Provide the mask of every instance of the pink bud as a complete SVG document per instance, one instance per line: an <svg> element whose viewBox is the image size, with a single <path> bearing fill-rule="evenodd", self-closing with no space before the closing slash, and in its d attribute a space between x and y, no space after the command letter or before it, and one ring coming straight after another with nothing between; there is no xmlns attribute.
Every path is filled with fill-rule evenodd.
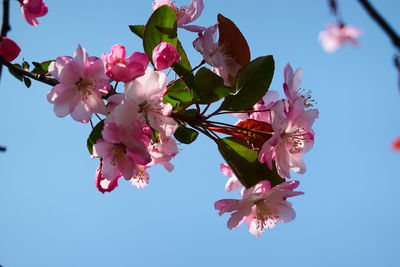
<svg viewBox="0 0 400 267"><path fill-rule="evenodd" d="M128 58L124 58L126 57L125 47L119 44L112 46L111 50L111 54L102 54L102 60L105 66L106 74L107 76L116 81L129 82L144 74L149 62L147 55L143 53L137 52L132 53Z"/></svg>
<svg viewBox="0 0 400 267"><path fill-rule="evenodd" d="M163 70L171 66L175 63L180 61L180 55L179 57L176 47L166 42L162 42L157 46L154 49L152 53L152 58L155 66L157 70Z"/></svg>
<svg viewBox="0 0 400 267"><path fill-rule="evenodd" d="M12 40L6 37L0 37L0 55L3 56L4 59L10 62L14 60L19 54L21 50L19 46Z"/></svg>
<svg viewBox="0 0 400 267"><path fill-rule="evenodd" d="M27 22L33 26L37 26L38 24L37 17L41 17L47 14L48 10L47 6L43 2L43 0L19 0L19 1L21 5L21 10L24 17Z"/></svg>

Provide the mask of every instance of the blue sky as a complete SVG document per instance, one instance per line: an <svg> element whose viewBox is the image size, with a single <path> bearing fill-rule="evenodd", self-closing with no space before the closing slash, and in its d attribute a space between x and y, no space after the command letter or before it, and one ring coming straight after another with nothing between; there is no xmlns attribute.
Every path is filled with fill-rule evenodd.
<svg viewBox="0 0 400 267"><path fill-rule="evenodd" d="M327 1L255 1L205 1L205 10L195 24L209 26L214 25L218 12L233 20L247 39L253 58L271 54L275 57L275 74L270 88L282 92L283 69L287 62L303 69L302 87L312 91L321 115L314 125L316 136L314 148L305 157L307 174L292 176L301 182L299 189L306 193L291 200L298 215L294 222L278 225L259 238L250 235L246 225L231 231L225 227L228 216L218 216L212 205L218 199L239 197L238 193L227 194L224 190L226 179L218 170L222 160L214 143L203 136L191 145L180 145L180 152L173 161L175 169L171 174L158 166L150 169L150 186L140 190L121 180L118 188L110 194L100 194L94 186L94 173L99 162L90 158L86 148L86 140L91 126L75 122L69 117L58 119L46 99L50 86L34 82L29 89L3 69L0 88L3 101L0 107L0 144L8 147L7 153L0 153L0 264L5 267L24 266L239 266L247 265L278 266L399 266L400 215L398 206L400 179L398 170L400 155L390 149L390 142L400 134L399 97L396 71L392 64L394 50L389 40L356 1L339 1L345 21L363 29L364 33L357 48L346 46L332 54L325 53L316 39L326 22L335 22L328 9ZM80 43L90 55L99 57L114 44L125 44L128 53L143 50L141 41L129 31L128 24L145 24L152 11L150 1L64 1L46 0L49 14L39 20L39 27L33 27L25 22L16 1L11 1L11 31L8 35L20 45L22 52L16 61L43 61L72 53ZM371 1L395 28L400 29L399 15L400 1ZM180 30L178 34L194 66L202 58L190 45L197 35ZM178 6L189 2L176 0Z"/></svg>

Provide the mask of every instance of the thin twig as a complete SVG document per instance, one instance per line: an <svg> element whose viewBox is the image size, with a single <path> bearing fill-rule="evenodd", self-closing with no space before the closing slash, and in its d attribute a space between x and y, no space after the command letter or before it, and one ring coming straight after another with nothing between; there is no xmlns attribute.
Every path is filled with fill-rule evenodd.
<svg viewBox="0 0 400 267"><path fill-rule="evenodd" d="M3 0L3 13L2 24L1 33L1 37L6 37L7 33L7 32L11 30L11 28L9 24L9 0ZM2 64L0 64L0 77L1 79L2 69Z"/></svg>
<svg viewBox="0 0 400 267"><path fill-rule="evenodd" d="M21 76L25 76L44 83L49 85L54 86L58 84L59 82L56 80L55 79L46 77L45 75L32 73L28 71L26 71L17 67L11 63L7 61L1 56L0 57L0 65L4 65L14 72L16 74Z"/></svg>
<svg viewBox="0 0 400 267"><path fill-rule="evenodd" d="M385 20L367 0L358 0L360 3L366 10L372 18L374 20L378 23L378 24L390 38L395 47L399 48L400 50L400 38L399 36L393 29Z"/></svg>

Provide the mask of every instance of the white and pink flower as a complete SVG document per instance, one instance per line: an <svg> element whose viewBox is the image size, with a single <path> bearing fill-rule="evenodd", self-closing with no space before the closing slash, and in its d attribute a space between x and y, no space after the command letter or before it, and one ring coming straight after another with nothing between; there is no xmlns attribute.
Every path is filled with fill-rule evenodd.
<svg viewBox="0 0 400 267"><path fill-rule="evenodd" d="M296 215L291 203L285 199L287 198L303 194L303 192L293 190L298 187L299 182L297 181L284 182L272 188L270 182L264 179L248 190L244 190L241 200L233 199L224 199L214 202L215 209L219 210L219 215L232 212L231 216L227 223L228 229L233 229L240 226L245 220L251 234L257 237L261 236L264 232L265 228L273 228L277 222L288 222L294 219Z"/></svg>
<svg viewBox="0 0 400 267"><path fill-rule="evenodd" d="M266 141L259 152L258 159L261 163L267 163L270 169L272 169L272 161L274 161L277 168L278 174L282 177L290 178L290 169L297 173L304 173L306 169L302 156L302 154L308 152L312 147L314 143L314 132L311 128L314 121L318 116L318 110L314 109L304 111L304 105L303 101L300 97L294 103L290 103L289 110L287 113L284 100L277 102L271 109L271 123L274 133L272 137Z"/></svg>
<svg viewBox="0 0 400 267"><path fill-rule="evenodd" d="M50 103L54 104L54 112L59 117L64 117L70 113L73 119L80 122L87 123L91 118L93 113L107 114L107 110L101 96L107 94L111 88L107 77L104 73L104 67L101 59L94 57L89 57L85 49L78 45L73 57L66 56L58 57L55 61L51 63L48 69L51 74L60 82L47 94L47 98Z"/></svg>
<svg viewBox="0 0 400 267"><path fill-rule="evenodd" d="M115 122L118 126L127 125L137 120L141 122L143 126L147 123L152 128L160 132L163 137L169 138L176 130L178 126L177 122L169 116L172 111L172 107L170 103L165 104L162 102L164 94L166 90L166 81L167 75L161 72L155 71L149 67L148 67L144 76L142 76L130 82L125 84L124 90L125 98L119 105L115 107L111 114L107 117L106 122Z"/></svg>
<svg viewBox="0 0 400 267"><path fill-rule="evenodd" d="M326 52L331 53L335 51L339 48L346 43L350 43L355 46L359 45L357 39L361 34L362 36L362 31L356 27L349 25L340 25L338 26L330 24L326 24L326 30L319 33L319 40L323 48Z"/></svg>
<svg viewBox="0 0 400 267"><path fill-rule="evenodd" d="M138 52L133 52L127 59L126 56L125 46L117 44L111 47L111 54L104 53L102 56L102 60L104 64L106 72L106 75L115 81L120 81L127 82L131 81L144 74L149 63L149 60L146 54Z"/></svg>
<svg viewBox="0 0 400 267"><path fill-rule="evenodd" d="M208 28L203 32L199 33L199 36L193 43L194 48L203 55L204 61L208 64L213 67L213 71L222 78L224 79L225 85L230 86L232 85L232 78L236 77L237 73L238 73L242 66L237 63L234 59L227 55L224 51L224 47L218 44L217 35L218 23Z"/></svg>

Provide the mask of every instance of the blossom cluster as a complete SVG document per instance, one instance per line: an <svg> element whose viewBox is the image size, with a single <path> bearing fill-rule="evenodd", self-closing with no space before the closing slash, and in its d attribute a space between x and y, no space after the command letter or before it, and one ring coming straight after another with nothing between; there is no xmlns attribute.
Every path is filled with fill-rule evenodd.
<svg viewBox="0 0 400 267"><path fill-rule="evenodd" d="M294 72L289 62L284 69L284 79L283 88L286 98L279 100L279 92L271 90L253 107L253 113L236 114L239 118L237 125L241 125L243 121L251 120L253 124L268 125L272 135L264 142L258 143L253 141L253 148L259 150L258 157L259 162L267 164L271 170L274 163L279 176L283 178L291 178L290 171L302 174L307 170L301 154L308 152L314 145L314 132L311 128L319 113L317 109L310 109L314 103L309 92L305 94L300 88L302 70L298 69ZM233 212L228 222L228 228L232 229L238 227L245 219L249 229L250 233L257 237L263 234L265 228L273 228L277 222L287 222L295 219L295 213L290 202L285 198L303 194L292 190L299 186L299 181L284 182L271 188L271 182L263 180L249 189L245 189L227 164L221 164L221 172L229 178L224 189L228 192L242 188L242 200L225 199L215 202L215 207L221 215L226 212Z"/></svg>
<svg viewBox="0 0 400 267"><path fill-rule="evenodd" d="M144 52L135 52L127 57L125 46L121 44L112 45L110 53L104 53L100 58L88 55L87 51L79 45L72 56L62 56L51 62L47 71L59 82L47 94L48 101L54 105L54 112L59 117L71 116L75 121L92 124L92 131L88 139L88 148L92 157L100 160L95 176L96 188L103 193L113 191L118 185L119 178L123 177L139 189L149 184L148 168L161 163L168 172L175 168L170 162L178 153L178 142L189 144L194 141L199 131L214 140L227 163L221 165L221 171L230 178L226 185L226 191L241 189L241 199L223 199L214 203L219 213L233 212L228 222L228 229L236 228L245 220L252 235L260 236L266 228L273 228L277 222L287 222L295 219L295 212L287 198L303 194L296 190L300 181L287 181L293 172L303 174L306 170L302 155L313 147L315 134L311 127L318 116L318 110L312 108L314 103L309 92L300 89L302 69L293 70L289 63L285 66L283 89L286 98L280 100L278 91L268 90L274 72L274 62L272 56L260 57L251 61L247 42L232 21L219 14L217 24L207 27L189 24L200 16L204 8L203 0L194 0L187 6L178 8L169 0L155 0L152 7L154 11L146 26L130 26L133 32L143 39ZM202 54L203 60L197 67L192 68L176 36L177 27L197 34L192 43L194 49ZM240 119L235 125L210 121L211 117L224 114L224 110ZM246 173L248 163L240 158L256 154L252 163L259 170L254 174ZM163 70L173 69L180 77L170 80L167 85L168 76ZM221 99L221 106L211 113L206 113L212 104L217 104ZM238 145L244 146L248 154L241 155ZM203 67L195 73L196 69L206 63L212 68ZM222 138L216 133L223 133L232 137ZM94 116L100 121L93 125ZM156 17L162 15L163 21Z"/></svg>

